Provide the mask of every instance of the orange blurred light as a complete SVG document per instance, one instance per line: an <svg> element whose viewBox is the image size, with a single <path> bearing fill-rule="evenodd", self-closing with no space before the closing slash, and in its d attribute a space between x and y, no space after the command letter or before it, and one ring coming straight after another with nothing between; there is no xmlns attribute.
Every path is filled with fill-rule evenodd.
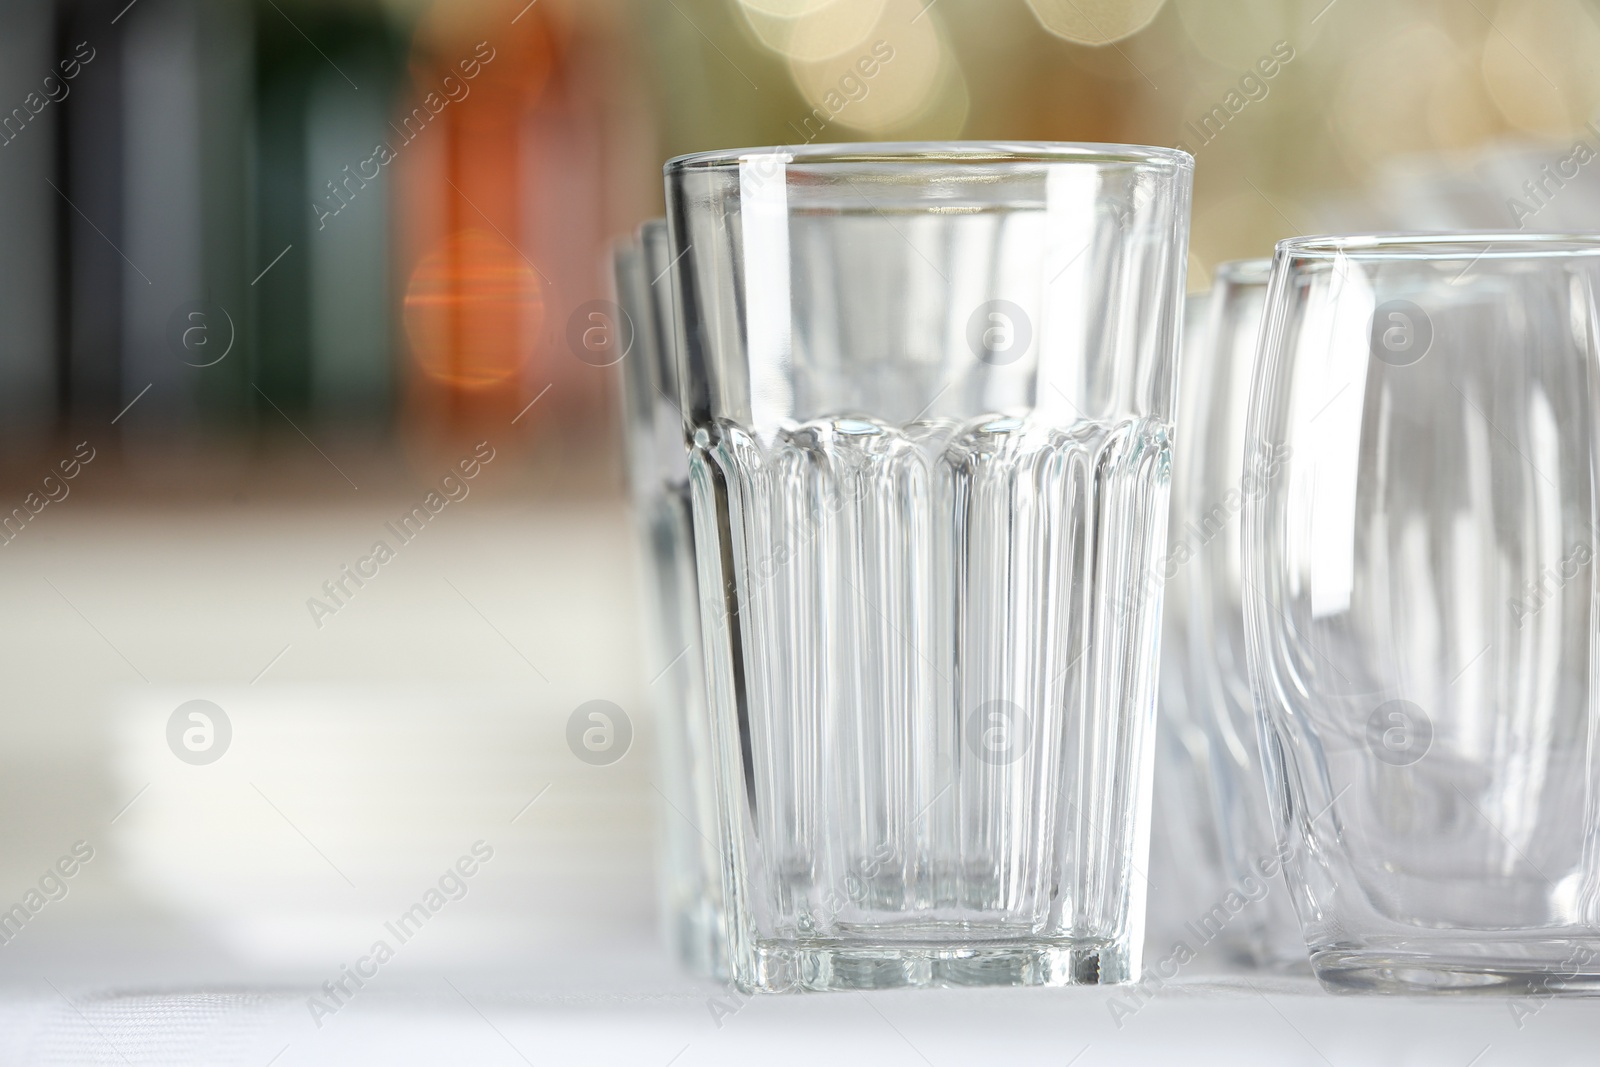
<svg viewBox="0 0 1600 1067"><path fill-rule="evenodd" d="M480 46L487 46L495 56L476 77L477 88L501 96L502 100L514 98L521 108L531 108L542 95L552 75L556 46L548 13L518 0L484 0L465 4L452 0L437 0L418 21L413 40L411 68L414 78L420 86L445 75L458 74L459 61L479 53Z"/></svg>
<svg viewBox="0 0 1600 1067"><path fill-rule="evenodd" d="M421 260L412 274L404 300L404 323L419 370L436 382L467 389L492 387L516 377L531 357L544 319L543 292L537 275L501 237L482 230L470 229L453 234Z"/></svg>
<svg viewBox="0 0 1600 1067"><path fill-rule="evenodd" d="M412 91L400 106L405 142L398 155L404 183L399 216L403 254L412 264L403 305L403 320L420 386L417 402L470 418L450 396L427 396L428 388L499 393L508 404L522 391L529 366L547 357L541 352L549 255L530 225L530 196L537 195L527 181L527 135L556 70L557 39L547 12L522 0L435 0L416 26L411 58Z"/></svg>

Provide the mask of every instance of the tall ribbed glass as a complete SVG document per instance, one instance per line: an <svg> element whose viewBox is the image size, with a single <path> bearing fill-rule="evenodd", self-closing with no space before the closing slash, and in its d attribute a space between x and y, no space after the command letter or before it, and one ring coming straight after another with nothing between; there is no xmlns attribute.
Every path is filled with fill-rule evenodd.
<svg viewBox="0 0 1600 1067"><path fill-rule="evenodd" d="M748 150L679 157L665 168L683 342L680 376L687 425L724 892L734 981L749 990L1118 982L1137 976L1143 921L1151 749L1160 598L1139 585L1165 544L1172 380L1185 262L1191 159L1178 151L1121 146L963 143Z"/></svg>

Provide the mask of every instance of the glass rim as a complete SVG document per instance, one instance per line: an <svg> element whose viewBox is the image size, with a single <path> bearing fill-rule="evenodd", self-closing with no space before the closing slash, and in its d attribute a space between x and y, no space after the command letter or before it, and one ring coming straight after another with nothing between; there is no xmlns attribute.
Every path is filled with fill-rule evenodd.
<svg viewBox="0 0 1600 1067"><path fill-rule="evenodd" d="M614 266L622 261L625 257L633 255L642 255L642 245L636 232L621 235L614 237L607 243L606 248L608 258L607 262Z"/></svg>
<svg viewBox="0 0 1600 1067"><path fill-rule="evenodd" d="M1276 246L1276 256L1312 260L1355 258L1429 260L1495 259L1573 255L1600 255L1600 233L1530 233L1522 231L1407 231L1328 235L1300 236L1280 240Z"/></svg>
<svg viewBox="0 0 1600 1067"><path fill-rule="evenodd" d="M910 141L815 144L722 149L680 155L667 160L662 169L667 176L693 171L735 168L748 159L785 154L788 163L843 166L885 163L920 165L946 165L1026 163L1095 163L1113 165L1151 165L1190 170L1195 162L1190 154L1178 149L1134 144L1036 141Z"/></svg>

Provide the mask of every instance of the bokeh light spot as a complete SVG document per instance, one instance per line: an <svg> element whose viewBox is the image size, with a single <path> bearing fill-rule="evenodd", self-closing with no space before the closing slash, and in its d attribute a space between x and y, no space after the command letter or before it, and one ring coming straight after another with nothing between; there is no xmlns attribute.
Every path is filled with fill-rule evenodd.
<svg viewBox="0 0 1600 1067"><path fill-rule="evenodd" d="M420 261L411 276L404 302L404 323L418 368L431 379L461 388L485 388L515 378L532 355L544 316L543 292L537 275L503 239L480 230L465 230L452 235Z"/></svg>
<svg viewBox="0 0 1600 1067"><path fill-rule="evenodd" d="M1488 93L1507 122L1518 130L1532 134L1558 137L1566 133L1574 118L1568 111L1568 98L1556 80L1561 74L1560 65L1552 61L1546 34L1536 32L1539 27L1514 16L1507 19L1503 31L1491 33L1485 38L1481 65L1482 75ZM1572 24L1572 33L1579 28Z"/></svg>
<svg viewBox="0 0 1600 1067"><path fill-rule="evenodd" d="M741 8L747 22L758 39L770 49L795 60L817 61L859 49L881 15L886 0L836 0L792 16L775 15L747 5Z"/></svg>
<svg viewBox="0 0 1600 1067"><path fill-rule="evenodd" d="M838 3L838 0L737 0L744 12L783 18L795 18L811 14Z"/></svg>
<svg viewBox="0 0 1600 1067"><path fill-rule="evenodd" d="M814 139L828 140L821 132L833 123L873 134L904 127L937 103L942 82L948 80L956 63L942 40L935 18L919 16L923 9L913 0L889 0L856 48L819 62L790 61L794 81L813 111L802 127Z"/></svg>
<svg viewBox="0 0 1600 1067"><path fill-rule="evenodd" d="M1136 33L1152 22L1166 0L1027 0L1028 5L1041 26L1050 33L1072 42L1090 45L1110 44Z"/></svg>
<svg viewBox="0 0 1600 1067"><path fill-rule="evenodd" d="M1213 0L1172 0L1185 35L1202 55L1225 68L1240 71L1249 70L1263 55L1270 55L1274 43L1281 40L1292 43L1297 52L1307 48L1321 26L1310 22L1321 4L1305 9L1277 0L1231 0L1227 3L1218 3Z"/></svg>

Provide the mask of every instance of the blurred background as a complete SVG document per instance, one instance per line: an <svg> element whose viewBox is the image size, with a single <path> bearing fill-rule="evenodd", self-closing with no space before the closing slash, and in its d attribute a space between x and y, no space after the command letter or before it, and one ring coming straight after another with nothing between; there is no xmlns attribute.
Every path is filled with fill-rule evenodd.
<svg viewBox="0 0 1600 1067"><path fill-rule="evenodd" d="M25 444L105 421L138 396L140 414L115 431L119 453L281 431L288 421L362 443L426 440L515 413L549 385L549 397L519 423L520 451L553 479L614 440L611 376L574 358L566 334L575 309L606 294L603 258L609 241L661 210L660 163L673 154L728 146L878 139L1056 139L1182 145L1198 157L1191 287L1203 287L1215 262L1269 252L1275 238L1312 229L1445 226L1579 228L1591 225L1600 20L1585 0L1435 1L939 0L523 0L12 0L0 16L0 308L5 436ZM868 77L856 65L876 49L888 58Z"/></svg>
<svg viewBox="0 0 1600 1067"><path fill-rule="evenodd" d="M0 982L177 982L334 977L479 840L495 856L393 966L519 967L524 975L669 971L653 940L652 825L664 812L652 779L648 686L669 665L645 662L618 443L616 371L581 343L591 301L607 299L610 244L662 210L661 162L678 153L740 145L948 138L1115 141L1183 146L1198 158L1189 286L1204 289L1217 262L1265 254L1287 234L1378 228L1594 229L1600 222L1600 13L1582 0L38 0L0 3L0 625L0 912L21 901L81 841L94 858L0 944ZM610 765L577 760L565 737L572 710L601 698L632 716L632 746ZM167 740L174 709L196 699L224 710L231 734L215 763L187 763Z"/></svg>

